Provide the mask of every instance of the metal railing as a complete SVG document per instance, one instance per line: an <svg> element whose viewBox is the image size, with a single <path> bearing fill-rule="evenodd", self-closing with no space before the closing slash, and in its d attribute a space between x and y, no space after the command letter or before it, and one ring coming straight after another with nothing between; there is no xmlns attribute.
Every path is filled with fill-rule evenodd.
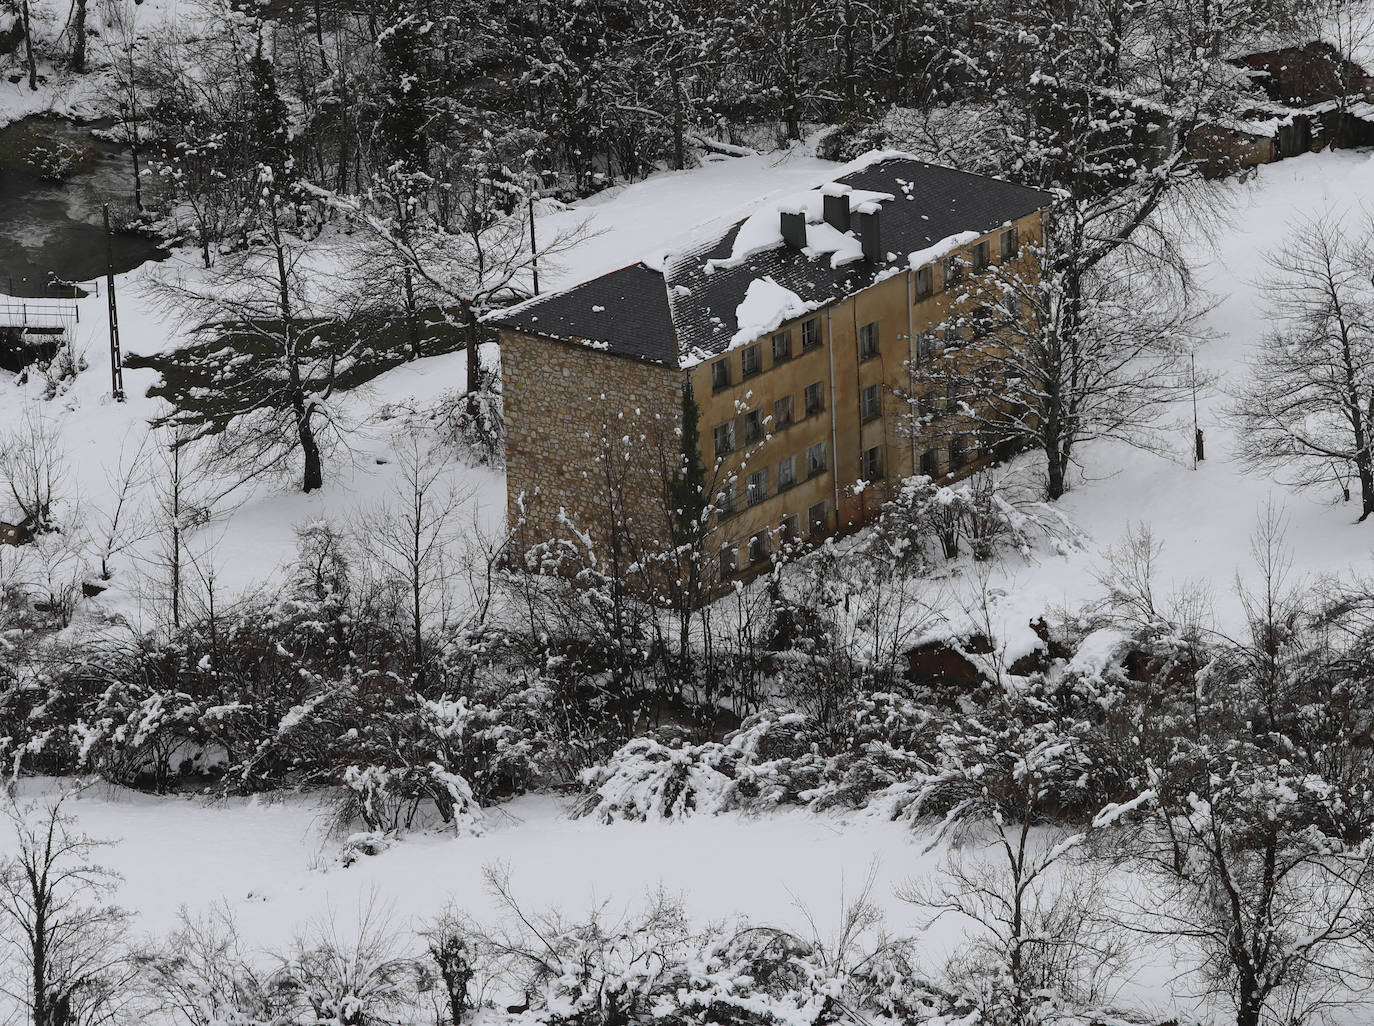
<svg viewBox="0 0 1374 1026"><path fill-rule="evenodd" d="M79 311L76 301L20 298L0 295L0 329L17 329L24 333L39 334L70 334L79 321Z"/></svg>

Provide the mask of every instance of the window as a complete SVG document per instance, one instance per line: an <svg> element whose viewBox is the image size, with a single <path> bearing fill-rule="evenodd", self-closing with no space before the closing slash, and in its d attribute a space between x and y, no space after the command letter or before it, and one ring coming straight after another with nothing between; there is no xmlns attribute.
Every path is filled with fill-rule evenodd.
<svg viewBox="0 0 1374 1026"><path fill-rule="evenodd" d="M952 414L959 412L961 392L960 383L954 379L949 379L946 384L946 393L945 402L946 412Z"/></svg>
<svg viewBox="0 0 1374 1026"><path fill-rule="evenodd" d="M808 511L808 530L813 536L822 535L827 531L828 523L827 508L826 503L822 501L810 507Z"/></svg>
<svg viewBox="0 0 1374 1026"><path fill-rule="evenodd" d="M735 438L733 421L728 421L715 427L713 432L714 448L717 459L718 458L733 451Z"/></svg>
<svg viewBox="0 0 1374 1026"><path fill-rule="evenodd" d="M863 388L861 392L861 419L865 422L878 418L881 414L881 393L879 384L873 384Z"/></svg>
<svg viewBox="0 0 1374 1026"><path fill-rule="evenodd" d="M803 322L801 327L802 343L803 350L810 350L820 345L819 319L813 318Z"/></svg>
<svg viewBox="0 0 1374 1026"><path fill-rule="evenodd" d="M984 240L975 244L972 249L972 264L975 272L981 271L987 268L990 263L990 245L988 241Z"/></svg>
<svg viewBox="0 0 1374 1026"><path fill-rule="evenodd" d="M1022 301L1019 295L1012 293L1006 296L1004 300L1004 308L1009 318L1014 322L1020 322L1022 317Z"/></svg>
<svg viewBox="0 0 1374 1026"><path fill-rule="evenodd" d="M944 288L947 290L962 281L964 274L964 263L958 255L951 255L945 259L943 268Z"/></svg>
<svg viewBox="0 0 1374 1026"><path fill-rule="evenodd" d="M738 568L738 559L736 550L733 544L727 544L721 547L719 559L720 567L720 576L724 578L734 574Z"/></svg>
<svg viewBox="0 0 1374 1026"><path fill-rule="evenodd" d="M742 367L742 377L746 378L759 373L762 369L761 348L758 344L746 347L741 353Z"/></svg>
<svg viewBox="0 0 1374 1026"><path fill-rule="evenodd" d="M791 346L790 331L778 332L772 336L772 359L775 364L788 360L791 356Z"/></svg>
<svg viewBox="0 0 1374 1026"><path fill-rule="evenodd" d="M764 531L754 534L751 538L749 544L749 557L751 565L766 561L769 554L769 543L768 532Z"/></svg>
<svg viewBox="0 0 1374 1026"><path fill-rule="evenodd" d="M915 273L915 300L922 300L930 297L933 293L933 270L930 264L917 269Z"/></svg>
<svg viewBox="0 0 1374 1026"><path fill-rule="evenodd" d="M790 395L774 401L774 431L794 423L793 404L793 396Z"/></svg>
<svg viewBox="0 0 1374 1026"><path fill-rule="evenodd" d="M936 335L932 332L927 331L920 333L917 337L917 356L918 360L923 361L929 360L933 357L935 346L935 341Z"/></svg>
<svg viewBox="0 0 1374 1026"><path fill-rule="evenodd" d="M966 438L962 435L955 435L950 438L948 446L949 454L949 469L951 473L963 466L966 458Z"/></svg>
<svg viewBox="0 0 1374 1026"><path fill-rule="evenodd" d="M717 501L718 509L721 514L730 514L734 512L736 507L735 500L735 487L733 481L723 486L719 492Z"/></svg>
<svg viewBox="0 0 1374 1026"><path fill-rule="evenodd" d="M796 482L796 461L795 456L788 456L779 462L777 472L777 482L779 491L792 487Z"/></svg>
<svg viewBox="0 0 1374 1026"><path fill-rule="evenodd" d="M1014 226L1000 233L1000 255L1003 260L1011 259L1017 254L1019 247L1018 229Z"/></svg>
<svg viewBox="0 0 1374 1026"><path fill-rule="evenodd" d="M807 417L814 416L823 410L823 400L822 383L817 382L806 387L804 391L804 410Z"/></svg>
<svg viewBox="0 0 1374 1026"><path fill-rule="evenodd" d="M883 475L883 455L882 446L878 445L864 450L861 462L861 475L865 481L876 481L881 479Z"/></svg>
<svg viewBox="0 0 1374 1026"><path fill-rule="evenodd" d="M747 498L749 505L755 505L767 498L768 488L768 474L766 468L750 474L747 479Z"/></svg>
<svg viewBox="0 0 1374 1026"><path fill-rule="evenodd" d="M744 431L746 444L759 441L764 436L764 420L762 410L753 410L744 413Z"/></svg>
<svg viewBox="0 0 1374 1026"><path fill-rule="evenodd" d="M713 391L719 391L730 386L731 382L729 360L731 358L727 357L713 364L711 369Z"/></svg>
<svg viewBox="0 0 1374 1026"><path fill-rule="evenodd" d="M781 537L784 542L794 542L798 540L799 536L799 517L796 513L785 516L782 520L780 526L780 531Z"/></svg>
<svg viewBox="0 0 1374 1026"><path fill-rule="evenodd" d="M879 349L878 325L875 321L861 326L859 330L859 344L860 360L870 359L878 355Z"/></svg>
<svg viewBox="0 0 1374 1026"><path fill-rule="evenodd" d="M827 467L826 458L826 446L824 442L819 442L807 449L806 456L807 475L808 479L824 473Z"/></svg>
<svg viewBox="0 0 1374 1026"><path fill-rule="evenodd" d="M934 401L931 393L927 392L918 396L917 401L918 414L923 420L928 421L934 417L935 413Z"/></svg>
<svg viewBox="0 0 1374 1026"><path fill-rule="evenodd" d="M964 327L962 323L954 323L945 328L944 333L944 343L947 348L952 348L960 346L964 342L965 332Z"/></svg>
<svg viewBox="0 0 1374 1026"><path fill-rule="evenodd" d="M937 475L937 462L935 449L927 449L921 453L919 463L919 470L920 474L933 478Z"/></svg>

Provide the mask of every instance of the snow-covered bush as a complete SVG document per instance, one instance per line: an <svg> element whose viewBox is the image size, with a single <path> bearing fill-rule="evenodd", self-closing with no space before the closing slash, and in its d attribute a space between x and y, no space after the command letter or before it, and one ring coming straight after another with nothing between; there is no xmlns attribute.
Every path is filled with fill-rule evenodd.
<svg viewBox="0 0 1374 1026"><path fill-rule="evenodd" d="M762 714L754 717L722 743L663 742L651 737L634 738L620 748L603 764L584 770L580 779L589 792L575 814L592 815L606 823L622 820L675 819L694 813L715 814L735 808L770 805L795 800L802 780L811 783L820 766L805 718L797 714Z"/></svg>

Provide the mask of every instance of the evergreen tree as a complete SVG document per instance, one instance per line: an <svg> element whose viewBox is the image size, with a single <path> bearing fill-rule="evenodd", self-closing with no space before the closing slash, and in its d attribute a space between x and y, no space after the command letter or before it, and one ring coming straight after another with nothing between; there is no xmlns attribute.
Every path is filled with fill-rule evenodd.
<svg viewBox="0 0 1374 1026"><path fill-rule="evenodd" d="M692 541L703 527L706 508L706 485L700 445L700 411L689 380L684 386L682 398L682 426L680 438L680 465L670 482L670 500L673 519L674 541L680 545Z"/></svg>
<svg viewBox="0 0 1374 1026"><path fill-rule="evenodd" d="M284 193L289 192L295 177L288 130L289 112L278 88L272 62L265 56L262 34L259 30L254 53L248 63L248 146L257 161L271 168L277 188Z"/></svg>

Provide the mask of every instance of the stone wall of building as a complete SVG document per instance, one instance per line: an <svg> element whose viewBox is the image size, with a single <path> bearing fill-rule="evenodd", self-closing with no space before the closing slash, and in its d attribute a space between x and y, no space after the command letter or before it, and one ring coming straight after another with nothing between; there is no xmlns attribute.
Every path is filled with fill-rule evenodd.
<svg viewBox="0 0 1374 1026"><path fill-rule="evenodd" d="M638 543L663 542L668 526L664 489L679 451L683 372L639 360L610 355L588 347L505 330L500 334L507 445L508 516L518 550L553 539L574 540L583 533L605 559L605 544L614 523Z"/></svg>

